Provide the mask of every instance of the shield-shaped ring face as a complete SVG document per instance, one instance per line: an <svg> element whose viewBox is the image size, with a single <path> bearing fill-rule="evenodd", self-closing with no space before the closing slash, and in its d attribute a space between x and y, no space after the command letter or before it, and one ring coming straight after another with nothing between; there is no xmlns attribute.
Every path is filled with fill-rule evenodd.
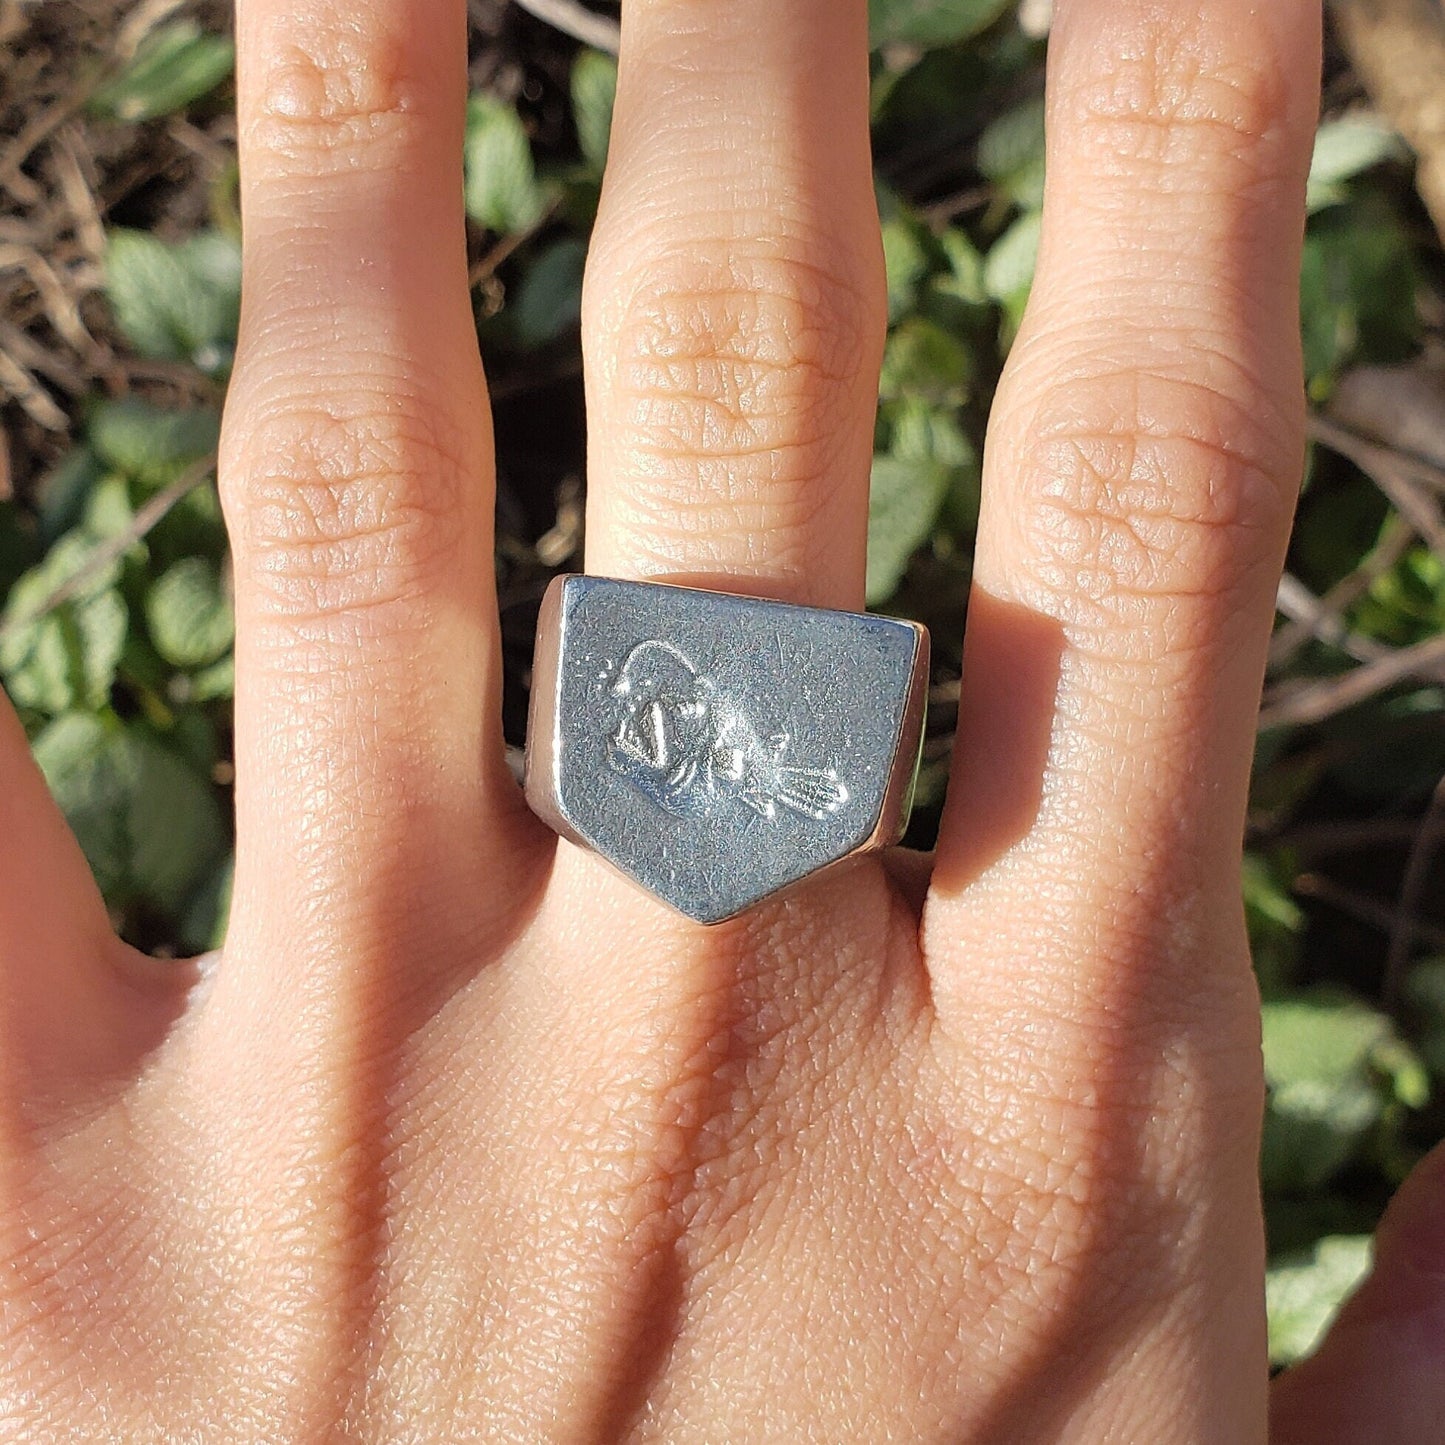
<svg viewBox="0 0 1445 1445"><path fill-rule="evenodd" d="M917 624L865 615L801 607L680 587L572 575L554 580L542 605L534 665L526 782L528 802L557 832L597 852L639 885L699 923L719 922L846 856L895 843L904 830L922 735L928 668L928 632Z"/></svg>

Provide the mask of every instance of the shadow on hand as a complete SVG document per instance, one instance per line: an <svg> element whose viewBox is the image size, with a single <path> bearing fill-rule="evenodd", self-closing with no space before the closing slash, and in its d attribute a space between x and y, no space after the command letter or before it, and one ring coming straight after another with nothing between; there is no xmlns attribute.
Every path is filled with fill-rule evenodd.
<svg viewBox="0 0 1445 1445"><path fill-rule="evenodd" d="M1159 1400L1193 1401L1196 1413L1143 1426L1133 1410L1103 1412L1120 1439L1190 1438L1205 1422L1242 1421L1262 1397L1266 1369L1261 1352L1257 1379L1238 1366L1254 1343L1263 1346L1263 1299L1255 1320L1240 1310L1241 1259L1264 1263L1255 1192L1234 1188L1252 1167L1247 1064L1258 1013L1240 912L1221 905L1183 794L1152 805L1178 824L1157 829L1162 843L1128 889L1099 887L1103 913L1091 937L1081 926L1075 958L1044 922L1059 894L1020 899L1016 944L993 940L996 987L966 978L957 1015L978 1028L970 1068L990 1092L990 1127L1011 1139L994 1165L1000 1134L979 1130L963 1143L973 1173L1015 1179L1019 1149L1048 1150L1048 1133L1030 1120L1041 1108L1067 1130L1079 1167L1065 1180L1059 1159L1041 1176L1050 1192L1069 1199L1081 1231L1063 1241L1069 1257L1041 1261L1066 1281L1039 1288L1049 1318L1019 1330L1015 1282L1004 1286L997 1330L978 1317L961 1327L996 1337L1004 1354L985 1401L981 1384L961 1390L958 1423L970 1445L1038 1445L1072 1436L1105 1395L1122 1402L1121 1370L1158 1368L1133 1363L1147 1339L1151 1360L1174 1357L1155 1332L1166 1318L1193 1319L1191 1355L1178 1360L1180 1382L1157 1389ZM1028 838L1041 816L1057 733L1066 639L1058 621L976 589L971 600L955 762L932 884L935 898L950 904ZM1077 1073L1060 1074L1057 1035L1076 1033ZM1181 1153L1169 1134L1170 1100L1177 1100ZM1090 880L1059 877L1059 890L1088 893ZM1031 1259L1038 1244L1016 1238L1006 1249ZM1060 949L1048 962L1007 950ZM1041 1001L1046 973L1062 980ZM1241 1321L1233 1332L1219 1322L1231 1313ZM1069 968L1088 983L1070 988ZM1141 1376L1131 1398L1150 1392ZM1091 827L1082 817L1068 831Z"/></svg>
<svg viewBox="0 0 1445 1445"><path fill-rule="evenodd" d="M1059 621L975 587L971 595L953 769L932 879L935 895L954 897L1031 831L1039 813L1052 735L1065 638Z"/></svg>

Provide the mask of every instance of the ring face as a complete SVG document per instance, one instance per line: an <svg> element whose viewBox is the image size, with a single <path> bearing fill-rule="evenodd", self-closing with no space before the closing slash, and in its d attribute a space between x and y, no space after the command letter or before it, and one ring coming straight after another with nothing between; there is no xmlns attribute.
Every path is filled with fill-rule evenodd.
<svg viewBox="0 0 1445 1445"><path fill-rule="evenodd" d="M801 607L675 586L571 575L552 582L539 621L528 735L526 789L530 805L560 833L596 851L645 889L700 923L719 922L844 856L896 841L903 831L922 730L928 655L927 631L918 625L865 615Z"/></svg>

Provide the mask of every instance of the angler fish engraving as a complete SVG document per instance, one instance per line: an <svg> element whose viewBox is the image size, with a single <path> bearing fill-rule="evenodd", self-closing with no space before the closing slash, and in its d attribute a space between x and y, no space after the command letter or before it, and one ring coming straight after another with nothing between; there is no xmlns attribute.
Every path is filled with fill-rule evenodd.
<svg viewBox="0 0 1445 1445"><path fill-rule="evenodd" d="M792 740L785 730L764 734L738 705L672 643L649 638L635 645L617 668L606 667L600 680L610 702L607 761L640 793L666 812L685 817L702 817L720 805L742 804L769 822L777 820L780 807L819 823L846 806L851 794L834 769L797 766L783 761Z"/></svg>

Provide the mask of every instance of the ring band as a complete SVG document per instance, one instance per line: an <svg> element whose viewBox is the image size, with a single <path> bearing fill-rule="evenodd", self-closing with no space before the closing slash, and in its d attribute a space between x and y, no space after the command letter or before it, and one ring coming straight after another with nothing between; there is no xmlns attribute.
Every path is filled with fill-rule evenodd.
<svg viewBox="0 0 1445 1445"><path fill-rule="evenodd" d="M923 733L929 654L928 630L918 624L868 615L799 606L679 586L574 575L555 578L541 604L533 673L524 783L529 804L559 834L598 853L636 884L700 924L720 923L836 861L897 842L907 826Z"/></svg>

